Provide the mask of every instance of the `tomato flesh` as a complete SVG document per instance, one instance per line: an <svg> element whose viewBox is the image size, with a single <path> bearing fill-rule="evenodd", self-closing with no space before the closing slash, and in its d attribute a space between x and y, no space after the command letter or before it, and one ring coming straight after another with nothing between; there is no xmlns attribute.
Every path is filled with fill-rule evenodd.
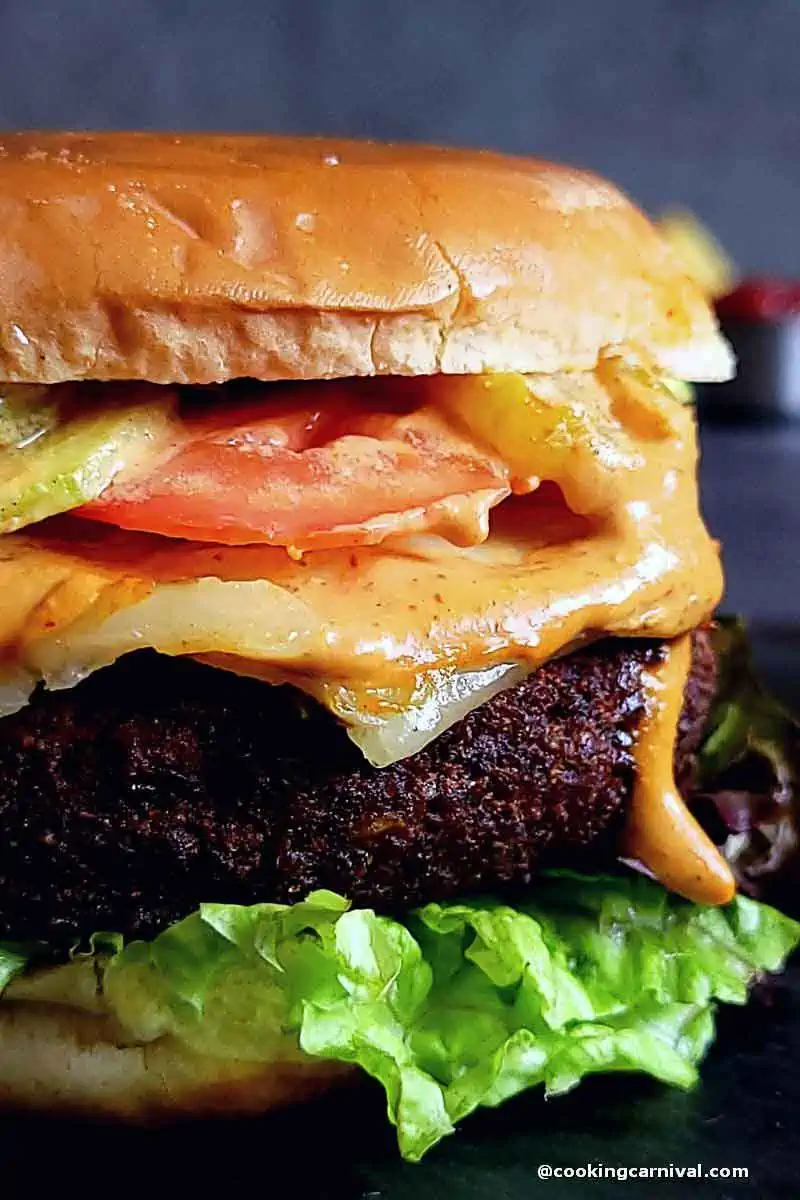
<svg viewBox="0 0 800 1200"><path fill-rule="evenodd" d="M118 479L96 500L78 509L79 515L128 529L230 545L260 543L307 548L381 541L378 517L416 512L416 529L424 527L426 510L450 497L493 491L499 501L508 491L508 471L500 460L454 429L445 416L429 405L415 406L409 388L386 387L331 383L265 388L258 399L182 413L172 442L157 461Z"/></svg>

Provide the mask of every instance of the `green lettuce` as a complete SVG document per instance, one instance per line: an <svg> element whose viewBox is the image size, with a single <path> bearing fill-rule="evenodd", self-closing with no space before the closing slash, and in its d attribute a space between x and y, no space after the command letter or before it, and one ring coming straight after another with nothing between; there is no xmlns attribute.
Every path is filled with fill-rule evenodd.
<svg viewBox="0 0 800 1200"><path fill-rule="evenodd" d="M0 942L0 994L10 982L27 968L33 957L27 947L23 944Z"/></svg>
<svg viewBox="0 0 800 1200"><path fill-rule="evenodd" d="M718 685L704 738L698 753L696 791L700 794L701 820L710 802L716 814L717 840L736 874L739 885L751 893L791 908L796 907L800 874L800 724L765 688L755 672L744 622L738 617L720 617L712 634L719 673Z"/></svg>
<svg viewBox="0 0 800 1200"><path fill-rule="evenodd" d="M130 1037L146 1042L168 1034L207 1055L262 1063L308 1055L357 1065L382 1084L402 1155L415 1161L476 1107L496 1105L530 1086L543 1085L549 1095L568 1091L590 1072L641 1071L684 1089L695 1084L698 1064L714 1035L714 1002L744 1003L749 985L762 973L779 970L800 939L800 925L773 909L741 895L725 908L708 908L683 901L642 876L587 876L561 871L542 876L530 901L514 907L491 900L426 905L403 922L351 906L339 895L319 890L297 905L207 905L147 943L98 938L90 957L107 1005ZM12 949L0 954L0 980L18 972L23 954Z"/></svg>
<svg viewBox="0 0 800 1200"><path fill-rule="evenodd" d="M713 778L742 761L750 754L758 754L770 765L775 779L783 788L790 789L799 782L798 743L800 739L800 728L796 719L770 694L756 674L745 623L740 617L722 617L717 619L712 635L719 676L714 700L699 755L699 764L702 777Z"/></svg>

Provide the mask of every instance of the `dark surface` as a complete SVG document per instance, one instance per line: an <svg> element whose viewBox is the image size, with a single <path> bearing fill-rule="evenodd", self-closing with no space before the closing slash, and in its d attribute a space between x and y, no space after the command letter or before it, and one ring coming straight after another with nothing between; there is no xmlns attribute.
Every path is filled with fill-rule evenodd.
<svg viewBox="0 0 800 1200"><path fill-rule="evenodd" d="M345 893L354 901L388 911L474 891L526 886L536 865L609 862L634 775L630 740L643 708L641 668L659 659L657 642L605 642L549 663L514 687L492 698L418 754L381 770L370 766L331 715L289 688L274 688L202 665L147 653L127 658L70 690L38 694L32 706L0 722L0 937L72 942L101 928L147 937L206 902L251 903L264 897L293 903L320 886ZM706 635L699 635L677 751L678 777L688 775L685 762L699 740L714 687L714 662Z"/></svg>
<svg viewBox="0 0 800 1200"><path fill-rule="evenodd" d="M686 1196L780 1200L796 1195L800 1164L796 1119L800 1108L800 969L796 967L767 999L721 1013L719 1040L704 1065L701 1085L688 1094L633 1076L595 1077L567 1096L546 1102L539 1093L527 1093L499 1109L475 1114L416 1167L400 1162L379 1093L370 1086L325 1098L322 1102L253 1121L151 1130L104 1128L8 1117L0 1120L0 1152L4 1196L38 1195L38 1189L80 1186L108 1195L264 1196L281 1200L525 1200L535 1197L569 1200L577 1197L681 1200ZM710 1167L747 1167L748 1180L537 1180L538 1165L582 1167L586 1165L689 1166L699 1162Z"/></svg>
<svg viewBox="0 0 800 1200"><path fill-rule="evenodd" d="M512 0L406 0L395 4L364 0L138 0L124 5L94 0L0 0L0 126L5 127L145 127L314 132L485 145L569 161L607 173L654 211L679 202L697 211L744 268L798 273L797 195L800 184L800 74L797 70L800 9L796 0L569 0L549 4Z"/></svg>

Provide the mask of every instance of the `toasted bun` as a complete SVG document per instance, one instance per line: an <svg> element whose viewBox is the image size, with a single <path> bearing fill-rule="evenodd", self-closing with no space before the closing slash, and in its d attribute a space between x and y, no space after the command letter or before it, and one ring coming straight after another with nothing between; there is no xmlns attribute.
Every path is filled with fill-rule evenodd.
<svg viewBox="0 0 800 1200"><path fill-rule="evenodd" d="M71 379L135 379L198 384L245 376L266 380L389 374L536 372L591 368L603 352L632 349L681 379L727 378L732 360L705 301L646 219L617 190L592 175L546 163L485 153L330 140L185 135L25 133L0 138L0 380L46 383Z"/></svg>
<svg viewBox="0 0 800 1200"><path fill-rule="evenodd" d="M255 1114L310 1099L333 1085L353 1078L354 1068L305 1057L267 1065L214 1058L194 1052L167 1036L145 1045L125 1045L119 1038L112 1020L106 1016L51 1004L5 1001L0 1004L0 1107L60 1114L76 1114L128 1121L144 1121L203 1116Z"/></svg>

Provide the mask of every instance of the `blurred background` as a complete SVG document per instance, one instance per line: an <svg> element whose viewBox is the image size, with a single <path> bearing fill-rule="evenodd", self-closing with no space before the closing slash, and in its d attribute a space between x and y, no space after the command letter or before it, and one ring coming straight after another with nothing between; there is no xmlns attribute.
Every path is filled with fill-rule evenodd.
<svg viewBox="0 0 800 1200"><path fill-rule="evenodd" d="M710 228L742 271L800 275L800 66L800 1L791 0L417 0L132 0L0 0L0 125L7 127L157 128L328 133L491 146L590 166L613 178L654 214L677 205L689 209ZM800 534L794 508L800 504L800 424L728 429L723 421L704 435L703 487L709 522L726 543L730 605L742 609L764 626L785 630L797 619L800 606Z"/></svg>
<svg viewBox="0 0 800 1200"><path fill-rule="evenodd" d="M571 161L609 174L646 206L656 209L678 202L695 210L745 269L800 269L800 239L794 237L800 176L800 2L791 0L329 0L1 0L0 125L10 127L142 127L313 132L484 145Z"/></svg>

